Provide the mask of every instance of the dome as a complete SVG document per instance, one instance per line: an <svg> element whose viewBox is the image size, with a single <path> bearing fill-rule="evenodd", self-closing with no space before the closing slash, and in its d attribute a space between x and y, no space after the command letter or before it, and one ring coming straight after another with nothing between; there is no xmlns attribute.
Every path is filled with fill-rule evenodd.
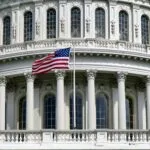
<svg viewBox="0 0 150 150"><path fill-rule="evenodd" d="M0 149L10 149L9 145L14 149L22 149L22 143L25 149L66 149L70 148L83 149L119 149L149 149L150 135L150 40L150 1L148 0L48 0L0 0L0 104Z"/></svg>

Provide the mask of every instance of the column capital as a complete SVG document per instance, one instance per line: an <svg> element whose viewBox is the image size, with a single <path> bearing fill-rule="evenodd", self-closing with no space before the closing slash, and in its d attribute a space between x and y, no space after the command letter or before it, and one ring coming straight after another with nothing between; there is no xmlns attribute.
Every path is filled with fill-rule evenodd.
<svg viewBox="0 0 150 150"><path fill-rule="evenodd" d="M95 79L96 75L96 72L98 71L94 70L87 70L87 74L88 80L91 79Z"/></svg>
<svg viewBox="0 0 150 150"><path fill-rule="evenodd" d="M146 76L146 83L149 84L150 84L150 75Z"/></svg>
<svg viewBox="0 0 150 150"><path fill-rule="evenodd" d="M60 79L64 79L65 75L65 71L60 70L56 70L58 71L55 71L55 73L57 80Z"/></svg>
<svg viewBox="0 0 150 150"><path fill-rule="evenodd" d="M6 79L6 77L4 76L0 76L0 85L1 85L5 86L7 82Z"/></svg>
<svg viewBox="0 0 150 150"><path fill-rule="evenodd" d="M117 76L118 80L125 80L126 78L127 73L125 72L117 72Z"/></svg>
<svg viewBox="0 0 150 150"><path fill-rule="evenodd" d="M25 79L26 77L27 82L30 81L34 81L35 77L36 76L31 74L33 73L24 73Z"/></svg>

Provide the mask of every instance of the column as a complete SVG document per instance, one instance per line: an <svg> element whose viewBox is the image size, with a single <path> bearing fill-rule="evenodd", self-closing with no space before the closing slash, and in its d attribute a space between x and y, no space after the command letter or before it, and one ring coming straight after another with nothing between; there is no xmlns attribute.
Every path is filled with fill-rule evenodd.
<svg viewBox="0 0 150 150"><path fill-rule="evenodd" d="M143 91L139 91L138 89L138 128L141 129L146 129L146 110L145 99L145 95Z"/></svg>
<svg viewBox="0 0 150 150"><path fill-rule="evenodd" d="M119 97L118 106L118 118L119 120L118 125L119 129L126 129L126 105L125 101L126 103L125 90L125 80L126 76L125 73L121 72L120 72L118 74L118 99Z"/></svg>
<svg viewBox="0 0 150 150"><path fill-rule="evenodd" d="M3 76L1 76L0 79L0 130L5 130L5 107L6 93L6 78Z"/></svg>
<svg viewBox="0 0 150 150"><path fill-rule="evenodd" d="M150 129L150 76L148 76L147 79L146 85L146 89L147 103L147 129Z"/></svg>
<svg viewBox="0 0 150 150"><path fill-rule="evenodd" d="M64 120L65 119L64 117L64 112L65 114L64 109L64 79L65 73L62 71L56 71L57 85L57 89L56 104L56 129L60 130L64 130L65 129L64 122L65 124Z"/></svg>
<svg viewBox="0 0 150 150"><path fill-rule="evenodd" d="M27 109L26 107L26 114L27 112L26 117L26 129L29 130L33 130L34 128L34 76L31 76L33 75L29 73L27 74L26 75L27 88L26 95L26 101L27 99L26 103L27 101L26 105Z"/></svg>
<svg viewBox="0 0 150 150"><path fill-rule="evenodd" d="M96 72L91 70L89 70L87 71L88 87L88 128L91 130L96 129L96 107L95 92L95 80Z"/></svg>
<svg viewBox="0 0 150 150"><path fill-rule="evenodd" d="M113 88L112 90L113 104L113 129L116 129L117 131L118 127L118 89L117 88Z"/></svg>

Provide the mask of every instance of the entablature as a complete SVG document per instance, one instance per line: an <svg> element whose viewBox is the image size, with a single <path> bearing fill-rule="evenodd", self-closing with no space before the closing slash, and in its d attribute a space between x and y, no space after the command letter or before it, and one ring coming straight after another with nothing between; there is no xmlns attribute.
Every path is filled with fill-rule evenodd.
<svg viewBox="0 0 150 150"><path fill-rule="evenodd" d="M20 58L20 59L31 57L35 57L38 55L45 55L53 52L57 49L69 47L72 49L71 54L73 53L73 52L75 48L76 55L82 55L84 56L89 55L93 55L97 56L101 55L106 56L112 56L125 58L126 57L129 59L133 59L146 60L146 61L150 60L150 45L138 44L120 41L102 40L96 39L92 38L94 39L61 39L47 40L28 42L15 44L3 46L0 47L0 60L6 61L7 60L16 59Z"/></svg>

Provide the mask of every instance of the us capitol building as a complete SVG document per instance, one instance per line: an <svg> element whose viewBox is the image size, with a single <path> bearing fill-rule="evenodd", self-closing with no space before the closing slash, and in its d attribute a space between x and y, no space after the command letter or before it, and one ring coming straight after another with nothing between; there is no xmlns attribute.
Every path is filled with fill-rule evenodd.
<svg viewBox="0 0 150 150"><path fill-rule="evenodd" d="M21 149L25 150L30 149L42 150L47 149L150 149L150 44L150 0L0 0L0 149L6 150L13 149ZM70 69L66 70L55 70L48 73L49 74L32 75L32 65L35 60L43 57L59 49L71 47L70 65ZM73 100L73 70L75 65L75 90L76 91L75 102ZM74 56L75 51L75 64L73 60Z"/></svg>

